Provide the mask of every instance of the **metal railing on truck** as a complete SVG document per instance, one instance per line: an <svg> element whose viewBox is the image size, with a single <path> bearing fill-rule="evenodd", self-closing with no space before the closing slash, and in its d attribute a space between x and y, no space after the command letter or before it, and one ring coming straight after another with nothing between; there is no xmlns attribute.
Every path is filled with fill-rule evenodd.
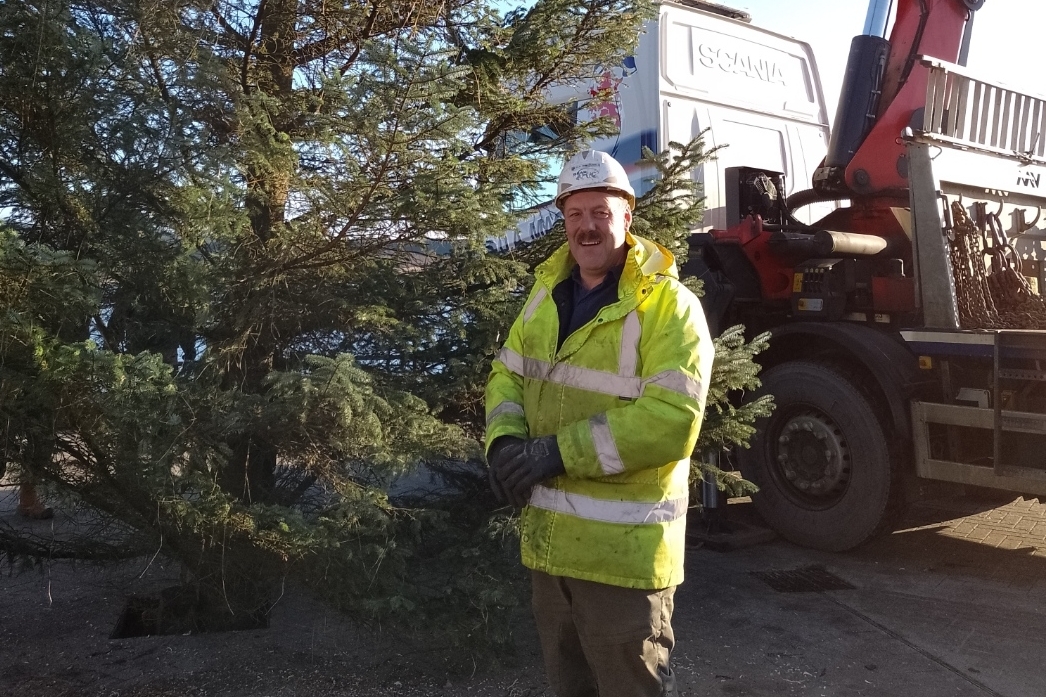
<svg viewBox="0 0 1046 697"><path fill-rule="evenodd" d="M973 147L992 153L1004 155L1015 155L1023 161L1046 164L1046 97L1025 94L980 78L963 67L932 58L923 58L920 62L930 70L921 132L934 136L937 140L963 147Z"/></svg>

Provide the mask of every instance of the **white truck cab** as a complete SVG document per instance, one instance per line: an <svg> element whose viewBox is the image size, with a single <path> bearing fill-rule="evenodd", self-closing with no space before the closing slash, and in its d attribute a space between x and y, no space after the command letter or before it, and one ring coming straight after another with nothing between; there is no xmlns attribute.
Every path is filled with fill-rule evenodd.
<svg viewBox="0 0 1046 697"><path fill-rule="evenodd" d="M600 104L591 104L591 93L573 88L552 89L551 97L556 103L586 105L577 116L582 119L603 115L613 119L620 129L616 136L595 141L591 147L611 153L625 168L639 196L649 190L654 172L640 163L644 146L661 153L673 142L686 143L705 130L707 148L720 148L715 158L696 168L692 176L703 185L706 212L702 227L728 228L726 182L726 168L745 167L781 172L786 180L786 196L807 186L826 152L829 140L829 122L816 63L810 45L728 16L713 3L695 2L689 4L661 3L658 18L646 23L635 54L620 65L607 69L596 83L584 89L609 89L614 98ZM560 216L550 201L532 209L531 214L505 236L486 242L491 251L506 249L545 236ZM835 207L832 203L821 203L804 207L799 216L803 222L814 222Z"/></svg>

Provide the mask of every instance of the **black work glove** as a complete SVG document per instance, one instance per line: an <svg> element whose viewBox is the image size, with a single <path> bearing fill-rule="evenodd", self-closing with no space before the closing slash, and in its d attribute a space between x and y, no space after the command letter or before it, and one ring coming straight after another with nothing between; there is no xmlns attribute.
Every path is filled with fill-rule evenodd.
<svg viewBox="0 0 1046 697"><path fill-rule="evenodd" d="M550 435L524 441L521 449L513 455L498 468L497 476L510 502L514 506L521 508L527 504L534 486L554 477L565 474L565 468L555 435Z"/></svg>
<svg viewBox="0 0 1046 697"><path fill-rule="evenodd" d="M488 451L487 455L489 484L498 502L505 503L508 499L503 483L499 480L498 473L509 460L523 450L524 439L512 436L501 436L495 440Z"/></svg>

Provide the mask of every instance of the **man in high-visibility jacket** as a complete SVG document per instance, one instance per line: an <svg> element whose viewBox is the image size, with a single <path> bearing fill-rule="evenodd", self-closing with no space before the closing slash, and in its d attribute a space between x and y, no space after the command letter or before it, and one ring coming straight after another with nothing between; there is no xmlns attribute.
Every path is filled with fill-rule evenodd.
<svg viewBox="0 0 1046 697"><path fill-rule="evenodd" d="M536 282L493 365L486 392L487 452L494 492L521 508L521 560L532 571L533 607L550 682L558 697L637 697L671 694L674 678L668 661L675 641L670 624L675 586L682 582L689 461L700 428L714 352L700 303L679 281L672 254L658 244L629 234L635 195L622 166L606 153L589 150L572 157L560 175L556 203L564 215L567 243L536 269Z"/></svg>

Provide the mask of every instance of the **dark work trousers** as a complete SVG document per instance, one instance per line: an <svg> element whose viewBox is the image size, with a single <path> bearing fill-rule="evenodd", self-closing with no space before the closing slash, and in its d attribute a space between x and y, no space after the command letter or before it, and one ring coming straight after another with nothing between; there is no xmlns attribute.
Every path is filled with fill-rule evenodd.
<svg viewBox="0 0 1046 697"><path fill-rule="evenodd" d="M658 697L674 695L674 676L670 667L670 655L675 644L671 623L675 587L658 590L631 589L532 571L532 604L549 681L557 697Z"/></svg>

